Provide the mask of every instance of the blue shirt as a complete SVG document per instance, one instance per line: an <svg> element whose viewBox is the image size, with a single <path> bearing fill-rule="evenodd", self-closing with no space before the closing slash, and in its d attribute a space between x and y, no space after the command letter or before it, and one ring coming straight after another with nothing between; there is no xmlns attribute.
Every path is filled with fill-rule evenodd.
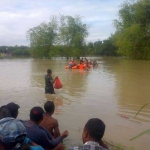
<svg viewBox="0 0 150 150"><path fill-rule="evenodd" d="M30 146L30 150L45 150L40 146ZM28 138L26 137L23 143L26 144L31 144L33 142Z"/></svg>
<svg viewBox="0 0 150 150"><path fill-rule="evenodd" d="M33 123L34 122L28 121L23 121L24 126L26 127L27 133L27 137L31 139L31 141L35 142L36 143L44 148L53 148L57 146L58 144L62 142L63 139L60 135L58 138L54 139L53 138L49 131L42 127Z"/></svg>

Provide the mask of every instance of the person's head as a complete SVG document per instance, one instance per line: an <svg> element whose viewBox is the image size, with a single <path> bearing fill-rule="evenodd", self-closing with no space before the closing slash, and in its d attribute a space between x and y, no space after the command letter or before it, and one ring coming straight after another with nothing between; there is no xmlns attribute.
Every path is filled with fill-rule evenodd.
<svg viewBox="0 0 150 150"><path fill-rule="evenodd" d="M52 74L52 70L50 69L49 69L46 71L48 72L46 73L51 75Z"/></svg>
<svg viewBox="0 0 150 150"><path fill-rule="evenodd" d="M0 109L0 119L2 119L8 117L12 117L12 116L9 109L7 108L5 107L7 106L2 106Z"/></svg>
<svg viewBox="0 0 150 150"><path fill-rule="evenodd" d="M13 149L20 150L22 149L22 146L27 134L26 130L24 126L20 120L13 118L4 118L0 120L0 142L1 146L5 149L9 149L9 150Z"/></svg>
<svg viewBox="0 0 150 150"><path fill-rule="evenodd" d="M6 108L8 108L13 118L17 118L18 114L18 109L21 107L19 105L12 102L10 104L9 102L6 106Z"/></svg>
<svg viewBox="0 0 150 150"><path fill-rule="evenodd" d="M42 108L37 106L38 107L33 107L30 112L30 120L33 121L37 124L39 124L43 119L44 110Z"/></svg>
<svg viewBox="0 0 150 150"><path fill-rule="evenodd" d="M44 108L47 114L48 113L53 114L55 109L55 106L53 101L47 101L44 106Z"/></svg>
<svg viewBox="0 0 150 150"><path fill-rule="evenodd" d="M105 125L102 120L101 120L97 118L93 118L89 120L88 121L85 125L84 129L83 130L82 137L83 143L87 142L88 141L92 141L99 142L102 138L104 134L105 130Z"/></svg>

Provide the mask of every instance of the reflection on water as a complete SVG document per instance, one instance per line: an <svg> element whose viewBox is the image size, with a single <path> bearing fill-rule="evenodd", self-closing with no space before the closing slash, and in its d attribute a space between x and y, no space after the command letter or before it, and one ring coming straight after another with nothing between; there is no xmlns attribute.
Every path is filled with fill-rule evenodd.
<svg viewBox="0 0 150 150"><path fill-rule="evenodd" d="M150 149L149 140L150 136L148 133L135 141L131 142L128 139L149 128L150 114L150 106L146 106L136 119L133 118L138 109L143 105L149 102L150 96L150 61L125 60L118 58L98 57L96 59L99 65L97 69L83 70L76 70L64 69L64 68L68 62L65 58L59 58L50 60L42 59L0 59L0 83L1 87L0 94L1 106L11 101L18 103L21 106L18 118L28 119L30 110L34 106L39 106L43 107L44 103L48 100L54 101L56 107L54 117L58 119L61 131L62 130L68 129L70 133L68 138L65 141L67 145L82 143L81 136L82 129L89 118L96 117L100 118L106 123L106 131L105 138L112 141L128 146L128 147L133 146L138 150L145 149L145 150ZM48 68L52 69L53 73L52 77L58 76L63 84L63 88L55 91L57 95L44 94L44 77ZM95 59L91 57L90 60Z"/></svg>

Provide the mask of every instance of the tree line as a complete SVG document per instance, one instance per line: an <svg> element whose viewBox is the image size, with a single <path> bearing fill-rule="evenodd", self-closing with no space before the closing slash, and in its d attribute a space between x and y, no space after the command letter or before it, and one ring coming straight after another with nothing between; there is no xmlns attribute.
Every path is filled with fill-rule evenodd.
<svg viewBox="0 0 150 150"><path fill-rule="evenodd" d="M127 1L122 4L118 14L119 15L119 19L114 21L114 24L116 28L116 32L114 36L115 40L115 44L118 48L118 50L117 52L121 55L132 58L139 59L150 59L150 13L150 0L137 0L133 1Z"/></svg>
<svg viewBox="0 0 150 150"><path fill-rule="evenodd" d="M30 41L31 53L32 57L45 57L49 58L55 56L63 56L68 58L70 57L74 57L79 58L80 56L101 55L109 55L109 56L113 55L117 55L117 51L116 53L117 48L116 47L113 43L113 38L111 37L105 40L101 41L100 40L93 42L86 43L86 39L89 34L88 30L90 26L84 23L83 24L82 18L79 16L71 17L73 16L66 16L62 15L60 16L53 16L51 17L49 22L45 23L45 22L40 24L40 25L31 29L27 32L27 36Z"/></svg>
<svg viewBox="0 0 150 150"><path fill-rule="evenodd" d="M15 45L17 46L0 46L0 53L3 54L9 54L18 56L22 55L23 56L30 56L30 48L26 46L19 46Z"/></svg>
<svg viewBox="0 0 150 150"><path fill-rule="evenodd" d="M82 18L79 16L71 17L73 16L68 16L52 17L48 23L43 23L36 27L29 30L28 33L28 37L30 41L31 51L31 55L37 57L50 57L54 56L77 57L85 55L106 55L110 56L115 55L115 56L119 55L124 56L131 58L138 59L150 59L150 0L140 0L130 1L128 0L121 4L120 9L118 13L118 19L114 20L114 25L117 31L107 39L102 41L98 41L86 43L86 38L89 34L88 30L89 26L82 22Z"/></svg>

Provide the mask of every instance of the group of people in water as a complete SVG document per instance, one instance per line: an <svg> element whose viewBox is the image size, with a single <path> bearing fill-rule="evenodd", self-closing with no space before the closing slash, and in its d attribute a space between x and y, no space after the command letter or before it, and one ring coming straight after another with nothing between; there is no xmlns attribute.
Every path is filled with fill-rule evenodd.
<svg viewBox="0 0 150 150"><path fill-rule="evenodd" d="M54 118L52 116L55 110L55 106L53 101L47 101L44 105L44 110L42 107L38 106L33 107L30 111L29 116L29 120L23 120L17 119L17 118L19 111L18 111L20 107L19 105L13 102L11 102L7 104L0 107L0 150L64 150L65 148L64 149L63 139L67 137L69 134L68 130L63 131L65 132L60 133L58 121ZM105 130L105 125L103 121L98 118L92 118L87 121L87 122L84 127L83 131L82 136L83 145L76 145L67 149L71 150L108 150L108 147L104 143L102 140ZM45 94L55 94L54 90L53 85L58 77L57 77L53 80L52 75L51 77L52 73L51 69L47 69L47 73L45 76Z"/></svg>
<svg viewBox="0 0 150 150"><path fill-rule="evenodd" d="M70 69L86 69L91 68L92 65L94 68L98 66L98 64L96 60L92 61L94 62L88 60L85 56L84 60L83 58L80 59L80 63L78 64L75 63L74 59L71 60L66 68L67 70L67 68Z"/></svg>

